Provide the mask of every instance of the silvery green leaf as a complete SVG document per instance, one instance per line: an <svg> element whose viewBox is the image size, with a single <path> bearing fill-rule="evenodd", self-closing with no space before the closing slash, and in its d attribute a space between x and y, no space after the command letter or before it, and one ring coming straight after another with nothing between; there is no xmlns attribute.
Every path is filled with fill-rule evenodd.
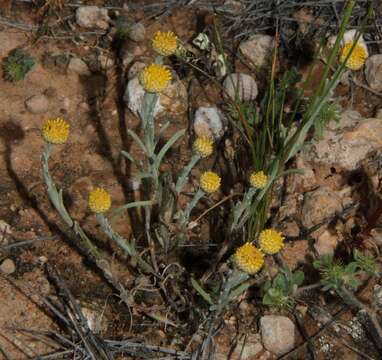
<svg viewBox="0 0 382 360"><path fill-rule="evenodd" d="M248 282L244 282L246 283L241 284L233 290L230 292L229 297L229 301L233 301L234 300L249 288L252 285Z"/></svg>
<svg viewBox="0 0 382 360"><path fill-rule="evenodd" d="M159 168L159 167L167 151L174 145L177 140L185 134L186 130L184 129L178 131L174 134L172 136L166 143L162 148L158 154L155 159L155 165L158 170Z"/></svg>
<svg viewBox="0 0 382 360"><path fill-rule="evenodd" d="M194 154L187 165L184 167L176 183L175 190L178 194L181 192L184 186L187 181L189 174L193 168L200 159L202 157L198 156L200 155Z"/></svg>
<svg viewBox="0 0 382 360"><path fill-rule="evenodd" d="M146 147L136 133L130 129L127 130L130 135L135 141L146 155L148 154L148 151Z"/></svg>
<svg viewBox="0 0 382 360"><path fill-rule="evenodd" d="M161 128L158 133L157 141L156 141L155 145L156 147L158 143L164 133L167 129L169 127L170 123L168 120Z"/></svg>
<svg viewBox="0 0 382 360"><path fill-rule="evenodd" d="M135 164L136 164L136 161L132 155L128 152L124 150L123 151L122 149L121 154L125 157L130 161Z"/></svg>
<svg viewBox="0 0 382 360"><path fill-rule="evenodd" d="M148 200L145 201L138 201L129 203L119 207L111 212L112 215L116 215L120 213L125 210L132 208L148 206L152 206L154 201Z"/></svg>

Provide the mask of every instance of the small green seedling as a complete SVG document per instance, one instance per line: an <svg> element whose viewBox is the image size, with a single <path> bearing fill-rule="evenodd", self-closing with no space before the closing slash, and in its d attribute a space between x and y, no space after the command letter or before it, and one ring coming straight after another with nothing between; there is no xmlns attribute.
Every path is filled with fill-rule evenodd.
<svg viewBox="0 0 382 360"><path fill-rule="evenodd" d="M30 72L35 65L35 59L22 49L18 48L11 52L5 61L3 65L4 77L7 81L13 82L17 82L25 79L26 75Z"/></svg>

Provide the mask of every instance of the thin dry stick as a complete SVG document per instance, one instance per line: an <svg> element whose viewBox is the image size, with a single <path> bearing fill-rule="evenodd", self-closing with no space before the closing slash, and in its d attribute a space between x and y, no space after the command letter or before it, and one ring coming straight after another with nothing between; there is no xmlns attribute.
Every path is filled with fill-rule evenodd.
<svg viewBox="0 0 382 360"><path fill-rule="evenodd" d="M219 201L215 204L203 212L196 220L192 221L194 223L198 223L204 216L215 208L217 207L226 201L232 198L232 197L242 195L242 194L235 193L233 194L232 194L223 198L223 199Z"/></svg>
<svg viewBox="0 0 382 360"><path fill-rule="evenodd" d="M377 96L382 97L382 93L378 92L363 84L359 82L353 78L349 80L351 81L351 82L355 84L355 85L360 87L368 91Z"/></svg>

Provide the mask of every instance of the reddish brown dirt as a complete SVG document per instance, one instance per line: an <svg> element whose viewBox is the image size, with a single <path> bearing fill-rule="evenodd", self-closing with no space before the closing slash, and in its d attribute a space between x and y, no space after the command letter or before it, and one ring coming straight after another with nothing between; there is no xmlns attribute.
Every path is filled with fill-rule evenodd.
<svg viewBox="0 0 382 360"><path fill-rule="evenodd" d="M71 123L71 136L65 145L55 147L50 163L51 172L58 185L64 189L69 211L90 233L96 235L103 250L113 257L113 266L123 285L129 286L136 279L126 266L126 261L120 253L97 229L94 217L87 208L87 195L94 186L103 186L111 193L115 207L125 204L136 196L126 180L127 174L132 175L135 169L127 169L120 157L120 150L125 149L126 141L123 132L127 128L136 128L138 120L128 112L121 114L116 101L118 95L117 70L111 69L106 80L100 73L84 79L76 74L63 72L59 69L43 66L44 53L69 53L91 59L97 45L95 39L80 47L71 42L44 38L32 45L30 36L18 30L2 29L0 33L0 60L4 59L12 49L21 46L37 59L37 65L22 84L0 83L0 218L12 226L12 234L6 236L9 241L27 240L46 235L56 235L55 240L39 241L30 246L0 253L0 259L10 258L16 263L16 272L11 275L12 282L24 289L26 285L43 296L54 294L40 263L45 259L56 267L76 298L85 304L106 308L105 314L106 324L102 334L108 337L127 337L132 335L129 331L129 317L113 295L113 291L95 268L84 261L85 257L79 252L79 245L60 232L62 223L49 203L41 177L41 156L45 144L40 134L41 124L48 118L63 117ZM52 350L52 348L14 332L13 327L48 330L57 328L51 318L30 299L19 291L7 280L0 276L0 346L5 349L17 360L26 358L16 345L21 342L37 354ZM159 28L173 30L186 41L193 35L196 22L195 17L179 8L167 21L150 26L151 20L146 20L149 35ZM160 325L154 325L136 314L137 332L149 334L151 343L161 345L172 344L172 331ZM354 107L365 116L372 116L378 100L363 89L356 87L353 94ZM46 93L50 100L49 112L42 115L32 115L25 109L25 100L31 96ZM307 240L302 240L293 246L288 245L284 251L284 257L291 266L303 262L307 252ZM113 228L129 239L133 236L130 218L125 212L112 219ZM188 144L186 138L164 166L170 168L185 162L189 156ZM241 322L248 322L240 332L251 331L256 328L256 318L259 314L251 302L249 308L241 311ZM218 341L224 349L229 349L232 339L229 323ZM167 136L187 124L185 116L176 120L169 129ZM219 98L218 90L208 83L204 89L212 102ZM352 359L354 354L346 350L338 359ZM308 332L313 333L317 328L317 324L308 323ZM208 232L208 226L203 226L198 241ZM339 95L348 93L348 87L340 87L338 91ZM206 98L198 93L202 99L191 99L198 104ZM211 162L203 162L200 167L208 168ZM319 68L315 74L315 81L319 80L320 72ZM132 153L139 155L138 149L132 145ZM144 47L144 56L150 56L150 52ZM143 14L136 13L137 18L143 18ZM235 318L232 324L238 327ZM148 324L153 330L147 331ZM22 14L21 19L29 18Z"/></svg>

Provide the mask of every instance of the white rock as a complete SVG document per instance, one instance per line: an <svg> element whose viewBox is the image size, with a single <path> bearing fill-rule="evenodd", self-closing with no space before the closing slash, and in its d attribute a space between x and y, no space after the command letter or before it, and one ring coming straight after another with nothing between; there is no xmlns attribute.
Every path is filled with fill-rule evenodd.
<svg viewBox="0 0 382 360"><path fill-rule="evenodd" d="M144 89L140 83L138 76L136 76L128 81L124 96L124 100L127 104L128 107L137 117L142 109L143 100L145 93ZM162 110L163 112L163 108L160 104L158 100L155 105L153 113L154 113L154 117L158 115Z"/></svg>
<svg viewBox="0 0 382 360"><path fill-rule="evenodd" d="M256 99L258 93L258 89L256 81L250 75L239 73L234 73L227 76L224 81L223 84L225 91L223 95L233 100L237 99L239 101L247 101Z"/></svg>
<svg viewBox="0 0 382 360"><path fill-rule="evenodd" d="M206 136L211 137L216 139L220 139L224 134L227 123L227 121L223 114L218 108L214 107L200 107L195 111L194 122L194 130L197 136Z"/></svg>
<svg viewBox="0 0 382 360"><path fill-rule="evenodd" d="M16 271L16 267L14 261L8 258L3 261L0 266L0 270L3 274L8 275L9 275L15 272Z"/></svg>
<svg viewBox="0 0 382 360"><path fill-rule="evenodd" d="M26 100L25 105L28 110L29 111L34 114L39 114L47 112L49 107L49 102L48 98L44 95L34 95Z"/></svg>
<svg viewBox="0 0 382 360"><path fill-rule="evenodd" d="M96 6L82 6L77 9L76 14L76 21L79 26L86 28L95 28L102 29L106 30L109 26L109 22L110 18L109 18L107 9L100 8Z"/></svg>
<svg viewBox="0 0 382 360"><path fill-rule="evenodd" d="M366 61L365 68L365 73L366 79L370 87L371 88L379 92L382 91L382 54L371 55Z"/></svg>
<svg viewBox="0 0 382 360"><path fill-rule="evenodd" d="M154 117L162 115L164 113L168 113L175 116L182 114L187 111L188 104L187 93L187 89L181 80L174 78L171 84L161 93L157 102L154 108ZM145 92L141 84L137 75L128 81L124 96L124 100L127 104L128 108L137 116L141 110Z"/></svg>
<svg viewBox="0 0 382 360"><path fill-rule="evenodd" d="M68 65L68 70L76 73L79 75L84 76L88 76L91 74L89 69L87 65L82 59L73 57L75 58L71 58Z"/></svg>
<svg viewBox="0 0 382 360"><path fill-rule="evenodd" d="M239 45L239 49L241 52L254 67L260 68L270 63L271 59L272 52L274 45L274 38L268 35L259 34L255 34L247 40L243 42Z"/></svg>
<svg viewBox="0 0 382 360"><path fill-rule="evenodd" d="M365 159L371 152L382 149L382 120L376 118L362 119L360 115L353 111L346 111L341 116L339 123L330 122L326 130L324 130L322 139L312 141L302 150L301 155L307 164L319 164L337 167L341 169L351 171L359 167L361 161Z"/></svg>
<svg viewBox="0 0 382 360"><path fill-rule="evenodd" d="M265 315L260 320L260 329L262 337L262 341L265 348L269 351L279 356L284 354L294 348L295 340L295 326L293 322L287 317L283 316L271 315Z"/></svg>
<svg viewBox="0 0 382 360"><path fill-rule="evenodd" d="M132 25L129 30L128 37L132 40L136 42L140 42L144 41L146 32L145 26L140 22L139 22Z"/></svg>

